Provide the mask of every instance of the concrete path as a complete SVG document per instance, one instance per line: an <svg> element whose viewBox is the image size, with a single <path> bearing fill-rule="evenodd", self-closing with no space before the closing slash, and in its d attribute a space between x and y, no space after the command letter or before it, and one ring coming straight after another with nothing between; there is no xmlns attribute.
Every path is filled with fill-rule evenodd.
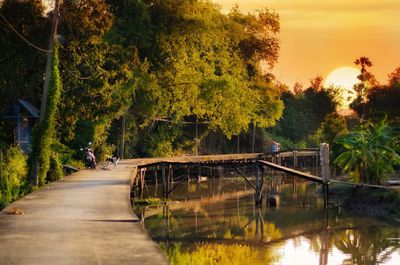
<svg viewBox="0 0 400 265"><path fill-rule="evenodd" d="M137 218L132 211L129 200L129 181L132 173L134 161L125 160L120 163L117 169L106 170L98 169L94 171L90 170L83 170L45 187L28 195L4 209L0 214L0 264L41 265L71 264L75 265L102 264L106 265L139 264L144 265L149 264L160 265L169 263L157 244L153 242L141 228ZM19 208L24 211L24 215L15 215L6 213L13 208Z"/></svg>

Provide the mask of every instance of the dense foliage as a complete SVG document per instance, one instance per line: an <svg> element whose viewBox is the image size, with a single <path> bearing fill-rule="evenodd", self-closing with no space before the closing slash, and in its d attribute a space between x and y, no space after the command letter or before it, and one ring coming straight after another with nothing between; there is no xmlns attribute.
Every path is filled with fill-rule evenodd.
<svg viewBox="0 0 400 265"><path fill-rule="evenodd" d="M38 107L40 104L40 98L43 80L43 73L46 57L46 53L39 51L32 46L23 41L13 30L13 28L24 38L30 41L34 45L46 48L48 41L49 25L49 19L43 15L45 8L42 1L38 0L21 0L17 1L13 0L4 0L1 5L0 12L0 87L1 94L0 101L0 112L3 112L9 105L14 103L18 99L24 99L29 101Z"/></svg>
<svg viewBox="0 0 400 265"><path fill-rule="evenodd" d="M35 126L32 139L32 150L30 156L30 169L31 183L36 186L38 185L43 186L46 182L47 174L50 168L50 161L53 161L53 166L56 166L55 170L59 172L60 164L54 161L57 155L52 154L51 146L55 141L56 134L55 127L55 122L56 114L61 93L61 82L58 67L59 63L58 52L58 45L55 45L52 61L50 80L47 98L47 107L44 116L44 120Z"/></svg>
<svg viewBox="0 0 400 265"><path fill-rule="evenodd" d="M270 71L278 60L280 21L278 14L266 8L249 14L242 14L237 7L226 14L222 13L218 5L206 0L79 0L62 2L57 40L59 44L58 54L53 63L53 75L46 122L34 131L31 159L39 158L39 185L60 177L60 164L84 157L80 149L92 142L99 160L108 155L120 153L126 157L149 156L169 156L179 154L256 151L265 151L272 139L281 141L284 147L302 147L319 144L322 140L333 144L336 137L346 132L346 122L334 112L338 104L336 90L321 87L322 77L311 80L311 86L304 91L299 84L291 91L277 81ZM41 0L3 0L0 7L0 114L18 99L25 99L39 107L41 97L51 13L45 15L45 7ZM352 104L361 116L379 120L385 112L391 122L398 120L397 101L400 76L398 69L391 74L388 86L378 87L368 69L372 64L367 57L360 57L354 62L361 66L360 83L356 88L359 98ZM0 120L0 146L5 147L12 143L13 125Z"/></svg>
<svg viewBox="0 0 400 265"><path fill-rule="evenodd" d="M295 143L308 140L308 136L315 134L320 127L326 116L334 112L338 104L337 100L335 96L335 91L332 89L326 89L322 88L318 89L311 87L303 91L292 92L290 91L286 91L282 94L282 98L285 107L282 118L272 130L275 135L281 136Z"/></svg>
<svg viewBox="0 0 400 265"><path fill-rule="evenodd" d="M333 161L340 166L345 172L349 172L355 181L359 181L364 183L381 184L385 181L389 173L394 173L394 166L400 164L400 157L398 153L399 141L399 132L388 125L386 121L383 120L377 124L373 124L368 121L353 131L338 138L337 143L343 146L344 151Z"/></svg>
<svg viewBox="0 0 400 265"><path fill-rule="evenodd" d="M142 155L171 155L175 152L190 152L196 143L193 128L196 120L208 124L204 134L216 130L229 138L247 130L252 122L260 127L271 126L281 114L282 103L279 99L279 92L260 67L261 60L272 66L276 61L279 47L276 35L280 28L277 15L267 10L254 15L243 15L236 9L224 16L216 6L205 1L149 1L152 5L145 8L142 3L133 1L129 4L123 3L112 3L112 8L122 13L122 17L128 16L124 7L132 10L137 17L137 33L147 37L137 38L123 21L132 21L119 19L112 29L109 37L111 42L122 41L122 45L128 46L132 45L138 48L140 57L146 59L147 75L136 88L133 105L126 114L134 116L130 121L139 126L138 137L142 139L144 144L138 143L138 152ZM188 122L192 122L192 126L182 126ZM153 29L149 34L147 28Z"/></svg>
<svg viewBox="0 0 400 265"><path fill-rule="evenodd" d="M3 150L0 150L0 208L13 201L17 199L22 195L23 195L27 186L26 180L27 172L27 159L26 155L22 153L18 147L12 147L7 150L7 152L3 153Z"/></svg>
<svg viewBox="0 0 400 265"><path fill-rule="evenodd" d="M143 0L114 1L110 0L89 0L85 1L62 1L57 40L59 44L54 60L45 121L33 131L31 158L31 176L37 170L39 177L33 184L43 185L47 180L59 178L61 160L65 161L66 155L79 159L83 154L78 150L92 142L99 159L116 152L120 145L120 135L124 129L126 146L123 151L128 156L165 156L181 153L193 153L195 148L201 149L201 142L210 134L217 135L228 143L233 136L246 133L249 128L264 128L273 126L282 114L283 103L280 99L280 90L269 71L277 61L279 52L279 15L267 9L244 15L236 8L224 15L218 6L206 0ZM1 2L0 73L0 90L4 96L0 100L1 113L18 99L25 99L39 107L40 102L50 22L53 13L46 14L43 2L39 0L6 0ZM12 128L1 123L1 137L2 147L11 143ZM61 94L61 79L64 86Z"/></svg>

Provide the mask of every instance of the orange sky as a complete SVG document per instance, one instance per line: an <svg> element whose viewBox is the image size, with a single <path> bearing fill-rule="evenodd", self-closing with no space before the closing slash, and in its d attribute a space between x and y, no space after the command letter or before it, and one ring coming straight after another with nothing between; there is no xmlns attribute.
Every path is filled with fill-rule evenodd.
<svg viewBox="0 0 400 265"><path fill-rule="evenodd" d="M273 71L278 80L290 85L298 81L308 86L309 79L318 75L325 77L334 69L341 66L355 66L353 63L356 57L368 56L374 65L371 69L381 83L386 83L388 74L393 71L396 67L400 67L400 0L395 0L211 0L222 5L224 11L229 11L236 2L244 13L267 7L274 10L281 16L281 31L280 35L281 47L279 61Z"/></svg>

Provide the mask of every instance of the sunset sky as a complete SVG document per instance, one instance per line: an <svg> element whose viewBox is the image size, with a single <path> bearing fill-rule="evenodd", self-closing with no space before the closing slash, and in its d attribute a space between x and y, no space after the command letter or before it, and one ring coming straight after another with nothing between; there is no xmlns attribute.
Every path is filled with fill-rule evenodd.
<svg viewBox="0 0 400 265"><path fill-rule="evenodd" d="M291 86L297 81L309 85L309 79L318 75L325 77L334 69L341 66L356 66L352 63L359 56L368 56L374 65L371 70L376 76L379 82L386 83L388 74L400 65L400 1L396 0L279 0L212 0L222 5L224 11L229 11L236 2L244 13L267 7L274 10L281 16L281 31L280 36L281 48L279 61L273 71L277 79Z"/></svg>

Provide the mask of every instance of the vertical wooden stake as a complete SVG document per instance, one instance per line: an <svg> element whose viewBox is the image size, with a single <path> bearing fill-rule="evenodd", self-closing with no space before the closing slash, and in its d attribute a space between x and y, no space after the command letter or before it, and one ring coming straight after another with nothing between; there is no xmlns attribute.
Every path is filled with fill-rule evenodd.
<svg viewBox="0 0 400 265"><path fill-rule="evenodd" d="M253 128L252 143L252 153L256 152L255 151L255 143L256 129L256 125L257 124L253 123Z"/></svg>
<svg viewBox="0 0 400 265"><path fill-rule="evenodd" d="M256 188L255 199L255 203L256 205L260 205L262 200L260 199L261 197L261 187L262 183L260 173L260 166L258 165L256 165Z"/></svg>
<svg viewBox="0 0 400 265"><path fill-rule="evenodd" d="M162 185L163 195L164 199L166 199L168 195L167 195L168 193L167 188L165 172L165 164L163 164L161 165L162 177Z"/></svg>
<svg viewBox="0 0 400 265"><path fill-rule="evenodd" d="M166 176L166 180L165 195L165 199L168 199L169 194L169 190L171 179L171 166L169 163L168 168L168 175Z"/></svg>
<svg viewBox="0 0 400 265"><path fill-rule="evenodd" d="M240 153L240 135L241 134L237 135L237 153Z"/></svg>
<svg viewBox="0 0 400 265"><path fill-rule="evenodd" d="M320 146L320 157L322 174L323 186L322 185L323 191L324 203L324 207L327 208L328 207L329 199L329 189L330 171L329 150L329 144L323 142Z"/></svg>

